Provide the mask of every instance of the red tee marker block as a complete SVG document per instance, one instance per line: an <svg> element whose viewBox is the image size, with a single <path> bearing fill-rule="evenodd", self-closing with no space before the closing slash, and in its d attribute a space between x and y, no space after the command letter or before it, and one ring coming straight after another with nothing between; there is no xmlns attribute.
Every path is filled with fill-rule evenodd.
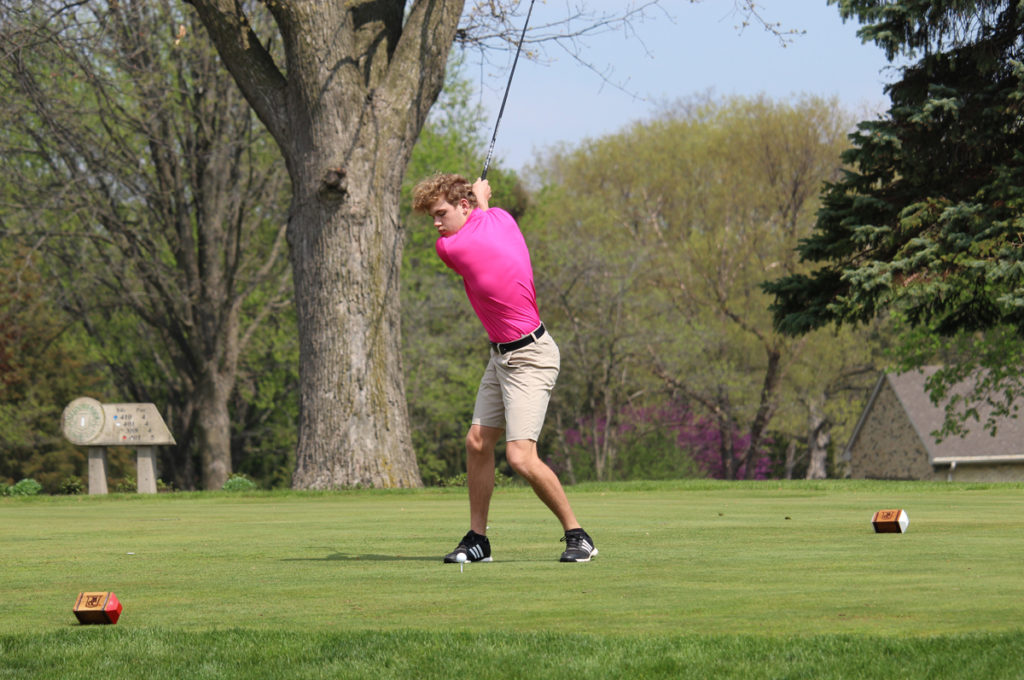
<svg viewBox="0 0 1024 680"><path fill-rule="evenodd" d="M906 512L900 509L877 510L872 519L872 524L876 533L905 533L909 523L909 518Z"/></svg>
<svg viewBox="0 0 1024 680"><path fill-rule="evenodd" d="M115 624L124 608L113 592L81 592L78 597L74 609L75 615L81 624Z"/></svg>

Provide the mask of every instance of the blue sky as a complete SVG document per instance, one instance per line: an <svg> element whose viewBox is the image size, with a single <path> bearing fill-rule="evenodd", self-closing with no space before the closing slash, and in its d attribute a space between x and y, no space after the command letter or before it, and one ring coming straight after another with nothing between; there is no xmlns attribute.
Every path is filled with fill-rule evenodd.
<svg viewBox="0 0 1024 680"><path fill-rule="evenodd" d="M655 112L657 104L708 92L721 96L766 94L780 100L804 94L838 97L842 105L863 119L887 108L883 86L896 78L879 47L859 41L856 22L843 23L835 6L820 0L777 0L759 3L765 19L805 33L793 36L786 47L759 25L738 28L741 17L734 12L734 0L661 0L662 10L653 10L650 20L632 26L633 35L610 31L581 42L584 57L611 82L625 86L621 90L582 66L558 48L549 46L536 62L520 57L495 146L495 158L507 167L521 171L542 149L563 142L568 144L614 132ZM485 139L489 143L514 54L512 49L505 64L492 56L492 64L473 72L488 117ZM535 0L530 27L540 27L567 15L581 5L594 12L615 12L632 0Z"/></svg>

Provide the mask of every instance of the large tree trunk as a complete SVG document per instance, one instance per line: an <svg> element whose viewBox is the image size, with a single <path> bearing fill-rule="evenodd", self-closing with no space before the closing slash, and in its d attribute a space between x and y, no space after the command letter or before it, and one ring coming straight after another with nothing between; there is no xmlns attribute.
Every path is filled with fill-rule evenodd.
<svg viewBox="0 0 1024 680"><path fill-rule="evenodd" d="M202 483L206 490L220 490L231 474L231 421L228 405L229 396L234 387L235 381L234 375L227 376L215 371L205 371L202 375L196 397L196 420L197 436L202 464Z"/></svg>
<svg viewBox="0 0 1024 680"><path fill-rule="evenodd" d="M341 195L336 202L329 199L330 190L319 186L319 199L298 206L289 226L299 325L301 402L299 436L293 486L317 489L359 485L366 486L408 487L421 485L411 441L402 370L399 289L402 236L397 221L397 187L368 186L372 168L350 165L342 184L367 197L373 190L381 193L375 198L387 207L359 214ZM311 188L299 186L295 190L309 192Z"/></svg>

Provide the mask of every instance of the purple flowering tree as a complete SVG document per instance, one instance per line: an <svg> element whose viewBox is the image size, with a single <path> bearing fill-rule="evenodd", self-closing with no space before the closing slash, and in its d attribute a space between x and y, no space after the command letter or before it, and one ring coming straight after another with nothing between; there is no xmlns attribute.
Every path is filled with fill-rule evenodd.
<svg viewBox="0 0 1024 680"><path fill-rule="evenodd" d="M749 470L744 459L750 447L750 437L734 425L696 414L685 405L673 402L654 407L628 407L616 414L615 423L610 426L606 418L598 416L579 417L574 425L562 428L562 440L559 452L549 462L558 472L570 474L572 478L590 476L603 481L632 478L707 477L722 479L767 479L771 468L771 459L763 445L750 457Z"/></svg>

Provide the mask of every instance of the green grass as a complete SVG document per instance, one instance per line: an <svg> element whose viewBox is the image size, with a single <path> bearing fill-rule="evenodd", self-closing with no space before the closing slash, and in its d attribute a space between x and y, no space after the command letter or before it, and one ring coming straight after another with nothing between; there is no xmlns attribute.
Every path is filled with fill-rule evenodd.
<svg viewBox="0 0 1024 680"><path fill-rule="evenodd" d="M459 567L439 563L466 529L468 513L464 490L263 493L0 499L0 576L5 599L0 611L0 677L175 677L545 677L1024 678L1024 539L1023 486L856 482L721 483L703 481L586 486L568 490L575 509L602 552L591 564L559 564L558 524L527 489L500 489L494 497L489 532L496 562ZM71 611L78 591L113 590L125 606L117 626L78 626ZM874 535L869 522L875 509L907 509L911 523L906 535Z"/></svg>

